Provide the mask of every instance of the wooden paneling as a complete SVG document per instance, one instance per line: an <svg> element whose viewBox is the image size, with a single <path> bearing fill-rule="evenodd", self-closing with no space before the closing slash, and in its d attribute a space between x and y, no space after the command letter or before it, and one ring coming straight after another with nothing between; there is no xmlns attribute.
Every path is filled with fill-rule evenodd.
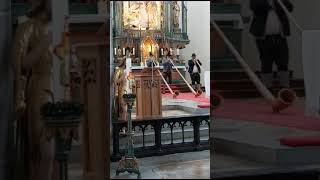
<svg viewBox="0 0 320 180"><path fill-rule="evenodd" d="M161 81L162 81L161 77L158 73L154 73L153 82L152 84L152 76L151 71L147 72L140 71L142 72L134 74L135 78L136 87L135 91L137 96L136 105L136 113L137 119L160 117L162 116L162 109L161 88Z"/></svg>

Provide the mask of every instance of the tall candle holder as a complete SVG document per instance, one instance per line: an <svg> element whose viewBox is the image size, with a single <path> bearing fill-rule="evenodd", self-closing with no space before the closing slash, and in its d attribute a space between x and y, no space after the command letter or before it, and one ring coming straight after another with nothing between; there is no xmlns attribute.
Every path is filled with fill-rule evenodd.
<svg viewBox="0 0 320 180"><path fill-rule="evenodd" d="M52 103L48 102L41 107L41 111L42 119L44 123L46 136L48 140L55 139L55 158L59 164L59 180L68 180L68 164L69 154L71 150L72 139L76 139L79 137L78 133L78 129L84 109L84 107L82 104L70 102L62 102Z"/></svg>
<svg viewBox="0 0 320 180"><path fill-rule="evenodd" d="M131 117L132 109L136 96L135 94L125 94L124 93L123 98L127 105L128 120L127 121L128 125L126 134L128 139L126 153L119 162L119 163L118 167L116 171L116 175L118 175L121 173L126 172L133 173L137 174L137 178L139 179L142 177L141 176L137 159L136 158L134 155L134 150L133 137L134 133L132 129L132 121Z"/></svg>

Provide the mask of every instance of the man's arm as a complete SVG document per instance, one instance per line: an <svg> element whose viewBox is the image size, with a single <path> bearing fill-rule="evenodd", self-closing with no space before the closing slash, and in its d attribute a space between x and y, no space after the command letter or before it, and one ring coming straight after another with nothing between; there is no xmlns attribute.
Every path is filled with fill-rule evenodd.
<svg viewBox="0 0 320 180"><path fill-rule="evenodd" d="M271 7L266 0L250 0L250 8L256 16L257 15L263 15L267 13L271 8Z"/></svg>
<svg viewBox="0 0 320 180"><path fill-rule="evenodd" d="M189 67L193 65L193 64L192 60L188 60L188 63Z"/></svg>
<svg viewBox="0 0 320 180"><path fill-rule="evenodd" d="M202 66L202 62L201 64L200 60L197 60L200 66Z"/></svg>
<svg viewBox="0 0 320 180"><path fill-rule="evenodd" d="M290 0L282 0L283 4L285 5L289 12L292 12L294 8L294 7Z"/></svg>

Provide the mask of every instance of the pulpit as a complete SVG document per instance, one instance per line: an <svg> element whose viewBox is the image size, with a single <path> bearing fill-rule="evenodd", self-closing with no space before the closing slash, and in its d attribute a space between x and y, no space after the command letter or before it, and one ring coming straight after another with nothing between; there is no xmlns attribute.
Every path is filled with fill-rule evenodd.
<svg viewBox="0 0 320 180"><path fill-rule="evenodd" d="M152 68L144 68L143 70L138 73L134 73L135 81L135 90L137 98L136 103L136 118L139 119L154 118L163 116L162 115L162 109L161 88L161 77L156 68L155 69L154 67L152 72Z"/></svg>

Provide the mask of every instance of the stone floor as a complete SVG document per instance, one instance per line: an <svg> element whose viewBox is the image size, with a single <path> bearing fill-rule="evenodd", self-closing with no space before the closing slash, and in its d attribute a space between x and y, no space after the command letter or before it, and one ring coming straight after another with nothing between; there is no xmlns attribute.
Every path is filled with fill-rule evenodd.
<svg viewBox="0 0 320 180"><path fill-rule="evenodd" d="M209 151L202 151L198 152L194 152L175 154L164 156L152 157L139 159L141 175L141 179L209 179L210 175L210 155ZM137 175L125 173L118 175L120 176L115 176L115 172L117 168L118 164L116 161L115 163L111 163L111 168L110 173L112 179L137 179Z"/></svg>
<svg viewBox="0 0 320 180"><path fill-rule="evenodd" d="M142 179L209 179L210 175L210 155L209 151L201 151L197 152L174 154L163 156L145 158L137 159L139 160L141 176ZM82 170L80 164L69 164L69 180L82 180ZM133 174L124 173L117 176L115 174L118 165L118 161L111 164L110 175L112 179L135 179L138 177Z"/></svg>

